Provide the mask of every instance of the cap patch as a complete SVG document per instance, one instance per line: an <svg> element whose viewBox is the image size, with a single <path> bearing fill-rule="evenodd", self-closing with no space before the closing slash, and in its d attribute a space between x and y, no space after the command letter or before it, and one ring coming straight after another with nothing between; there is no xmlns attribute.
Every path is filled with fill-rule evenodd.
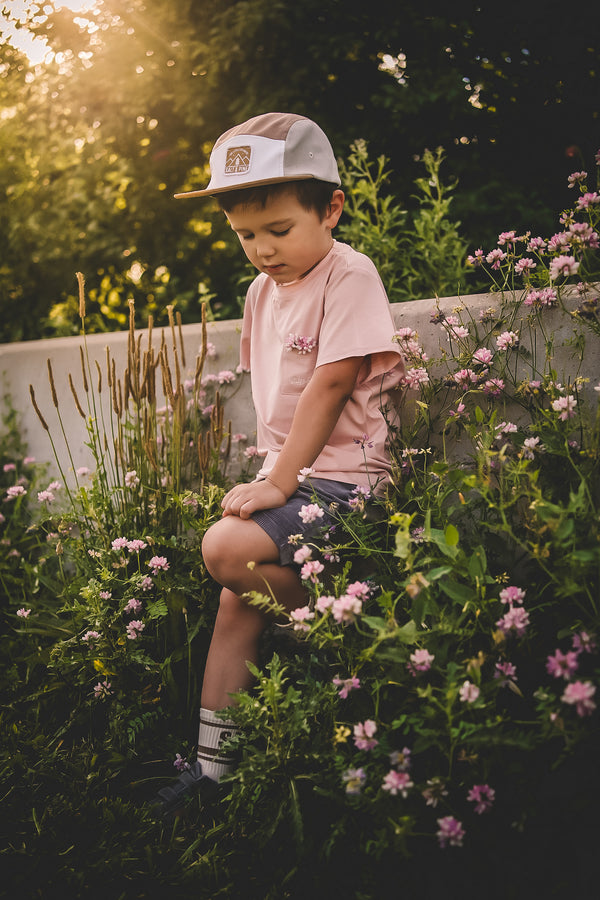
<svg viewBox="0 0 600 900"><path fill-rule="evenodd" d="M243 146L230 147L227 151L224 171L226 175L235 175L244 174L248 172L250 168L251 154L251 147L247 145Z"/></svg>

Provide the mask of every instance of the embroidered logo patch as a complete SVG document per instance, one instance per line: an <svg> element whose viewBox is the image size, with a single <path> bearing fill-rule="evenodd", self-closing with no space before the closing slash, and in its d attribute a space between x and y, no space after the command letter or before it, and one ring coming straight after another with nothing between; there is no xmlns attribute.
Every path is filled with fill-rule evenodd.
<svg viewBox="0 0 600 900"><path fill-rule="evenodd" d="M231 175L243 174L249 171L251 158L251 146L239 146L229 148L226 155L225 168L225 175Z"/></svg>

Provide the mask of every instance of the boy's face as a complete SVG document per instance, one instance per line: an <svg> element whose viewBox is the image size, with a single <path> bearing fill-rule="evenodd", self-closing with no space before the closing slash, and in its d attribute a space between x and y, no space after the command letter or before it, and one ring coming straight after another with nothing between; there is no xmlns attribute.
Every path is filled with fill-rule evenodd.
<svg viewBox="0 0 600 900"><path fill-rule="evenodd" d="M303 277L320 262L332 247L332 229L337 224L343 208L344 196L340 189L333 193L331 204L325 217L322 221L316 211L305 209L292 192L281 194L270 199L264 207L256 205L237 205L226 214L231 226L236 233L248 258L259 271L267 274L278 284L288 283Z"/></svg>

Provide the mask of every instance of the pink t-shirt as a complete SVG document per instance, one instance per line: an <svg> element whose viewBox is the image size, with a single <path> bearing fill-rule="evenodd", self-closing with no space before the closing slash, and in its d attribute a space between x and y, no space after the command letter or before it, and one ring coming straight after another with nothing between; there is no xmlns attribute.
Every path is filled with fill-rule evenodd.
<svg viewBox="0 0 600 900"><path fill-rule="evenodd" d="M312 466L314 477L331 479L374 488L377 483L387 479L390 467L386 444L388 429L381 410L386 404L388 391L397 385L404 368L398 345L392 342L394 327L384 286L372 261L349 246L336 241L324 259L304 279L278 286L267 274L260 274L250 286L245 304L241 342L241 366L251 371L252 393L257 415L257 446L260 454L266 456L259 474L266 475L271 470L289 432L298 400L316 367L351 357L365 356L353 393L347 402L324 448Z"/></svg>

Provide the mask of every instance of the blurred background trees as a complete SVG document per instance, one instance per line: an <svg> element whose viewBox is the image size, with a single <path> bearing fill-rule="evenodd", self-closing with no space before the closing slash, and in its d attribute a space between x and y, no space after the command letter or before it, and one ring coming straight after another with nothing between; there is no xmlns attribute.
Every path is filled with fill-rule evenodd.
<svg viewBox="0 0 600 900"><path fill-rule="evenodd" d="M211 143L223 130L252 115L275 109L303 113L317 120L330 136L337 154L346 160L354 140L365 139L371 159L385 154L391 174L386 186L402 209L410 209L425 150L445 149L442 178L459 180L451 211L469 248L492 246L501 230L531 228L546 236L556 230L557 215L570 198L565 177L577 168L592 171L600 142L599 33L600 12L596 3L575 18L554 2L488 4L459 0L434 15L431 4L392 0L134 0L99 0L82 13L59 5L58 1L7 4L0 20L0 341L79 333L76 270L88 279L88 330L126 328L127 299L134 296L137 310L163 324L166 304L175 303L186 323L199 319L201 300L208 299L214 317L239 317L249 272L221 213L207 200L173 201L173 192L205 185ZM34 62L11 45L9 25L18 19L48 45L44 62Z"/></svg>

